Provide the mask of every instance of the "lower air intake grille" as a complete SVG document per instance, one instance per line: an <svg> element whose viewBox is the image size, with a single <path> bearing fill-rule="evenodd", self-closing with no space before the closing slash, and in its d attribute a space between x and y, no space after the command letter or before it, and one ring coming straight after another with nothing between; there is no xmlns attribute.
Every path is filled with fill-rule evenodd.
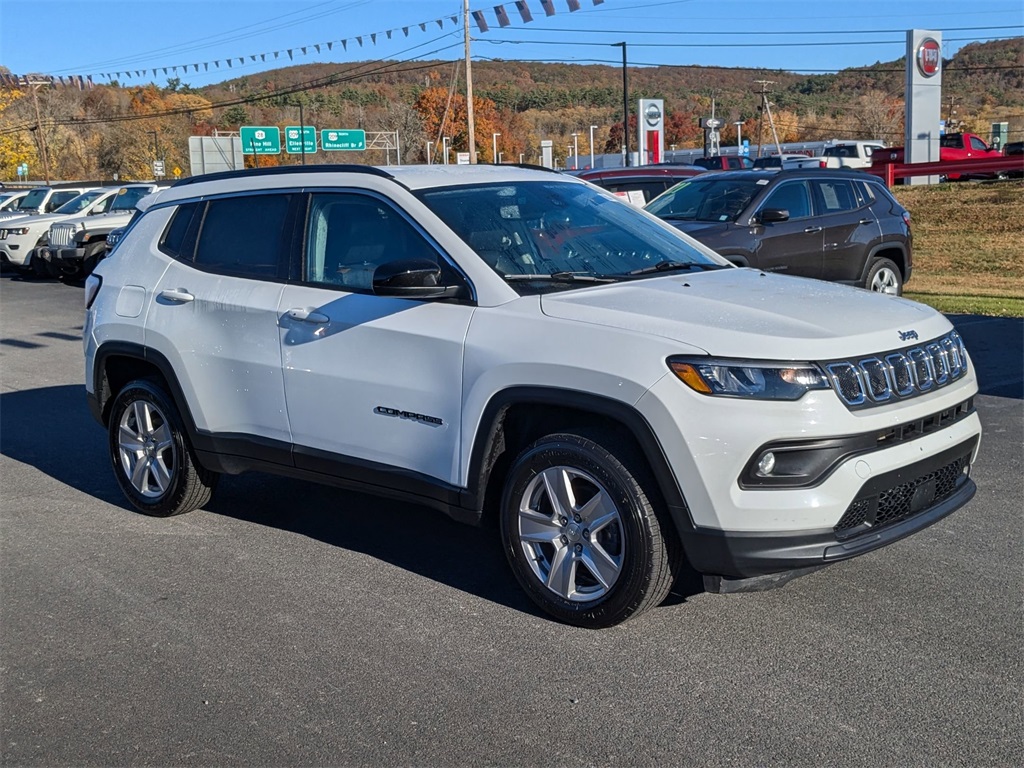
<svg viewBox="0 0 1024 768"><path fill-rule="evenodd" d="M901 522L949 498L968 479L965 470L969 463L970 454L968 453L938 469L897 485L889 487L874 495L856 499L833 529L839 539L846 539Z"/></svg>

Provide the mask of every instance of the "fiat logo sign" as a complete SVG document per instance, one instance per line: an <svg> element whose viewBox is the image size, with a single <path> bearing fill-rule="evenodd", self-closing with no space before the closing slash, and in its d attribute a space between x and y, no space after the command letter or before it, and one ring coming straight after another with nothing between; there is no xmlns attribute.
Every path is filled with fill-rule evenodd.
<svg viewBox="0 0 1024 768"><path fill-rule="evenodd" d="M933 38L925 38L919 45L917 51L917 65L922 75L926 77L932 77L938 73L941 63L941 48L939 43Z"/></svg>

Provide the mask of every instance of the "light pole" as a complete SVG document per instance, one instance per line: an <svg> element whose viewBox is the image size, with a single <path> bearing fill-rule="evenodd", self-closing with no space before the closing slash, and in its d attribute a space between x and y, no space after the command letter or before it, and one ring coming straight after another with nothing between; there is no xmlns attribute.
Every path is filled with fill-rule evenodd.
<svg viewBox="0 0 1024 768"><path fill-rule="evenodd" d="M492 162L497 163L498 154L497 147L497 138L502 134L496 132L492 134L492 143L493 147L492 154Z"/></svg>
<svg viewBox="0 0 1024 768"><path fill-rule="evenodd" d="M578 170L578 139L579 133L572 133L571 136L573 137L574 161L574 170Z"/></svg>
<svg viewBox="0 0 1024 768"><path fill-rule="evenodd" d="M443 144L443 164L449 164L449 148L451 140L451 137L446 136L442 138Z"/></svg>
<svg viewBox="0 0 1024 768"><path fill-rule="evenodd" d="M742 142L741 131L743 123L742 121L737 121L733 123L735 124L737 131L737 148L738 154L742 152Z"/></svg>
<svg viewBox="0 0 1024 768"><path fill-rule="evenodd" d="M430 153L431 147L431 142L427 141L426 144L426 156L427 164L430 165L431 163L431 157Z"/></svg>
<svg viewBox="0 0 1024 768"><path fill-rule="evenodd" d="M570 169L569 168L568 160L572 153L573 149L573 145L569 144L567 147L567 155L565 165L566 170Z"/></svg>
<svg viewBox="0 0 1024 768"><path fill-rule="evenodd" d="M598 126L591 125L589 130L590 132L590 166L593 170L595 166L594 139L594 131Z"/></svg>
<svg viewBox="0 0 1024 768"><path fill-rule="evenodd" d="M497 158L497 163L500 164L504 161L502 159L503 157L503 152L499 152Z"/></svg>
<svg viewBox="0 0 1024 768"><path fill-rule="evenodd" d="M520 153L519 158L519 163L522 164L524 163L524 153Z"/></svg>
<svg viewBox="0 0 1024 768"><path fill-rule="evenodd" d="M629 127L628 123L629 113L629 96L627 66L627 42L619 42L611 45L622 48L622 68L623 90L623 136L624 158L624 165L628 167L630 165L629 144ZM638 131L639 129L639 117L638 119Z"/></svg>
<svg viewBox="0 0 1024 768"><path fill-rule="evenodd" d="M158 139L158 132L155 130L147 131L147 133L153 136L154 148L154 170L155 172L155 162L159 160ZM156 178L156 173L154 172L154 178Z"/></svg>

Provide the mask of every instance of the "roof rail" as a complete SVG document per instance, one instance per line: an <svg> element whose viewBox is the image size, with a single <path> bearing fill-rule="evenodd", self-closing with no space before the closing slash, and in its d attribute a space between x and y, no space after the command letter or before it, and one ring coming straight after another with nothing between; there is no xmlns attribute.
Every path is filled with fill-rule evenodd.
<svg viewBox="0 0 1024 768"><path fill-rule="evenodd" d="M377 167L373 166L350 164L323 164L304 166L277 166L218 172L191 177L177 181L171 186L176 187L202 182L254 176L262 176L303 173L363 173L391 179L395 178L391 174Z"/></svg>

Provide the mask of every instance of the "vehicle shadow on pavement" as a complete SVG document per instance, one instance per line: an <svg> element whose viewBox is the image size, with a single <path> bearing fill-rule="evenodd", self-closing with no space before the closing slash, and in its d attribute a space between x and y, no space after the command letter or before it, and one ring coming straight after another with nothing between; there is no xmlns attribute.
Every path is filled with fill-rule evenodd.
<svg viewBox="0 0 1024 768"><path fill-rule="evenodd" d="M125 500L111 474L107 457L106 434L90 416L86 403L84 385L63 385L58 386L0 393L0 454L34 467L57 481L107 502L120 506L125 506Z"/></svg>
<svg viewBox="0 0 1024 768"><path fill-rule="evenodd" d="M978 375L980 394L1007 398L1024 399L1024 318L992 317L973 315L947 315L948 319L952 322L962 337Z"/></svg>
<svg viewBox="0 0 1024 768"><path fill-rule="evenodd" d="M539 616L543 615L520 589L506 563L495 526L474 527L460 524L433 509L298 480L255 472L222 478L214 497L204 511L305 536L342 549L359 552L430 579L513 609ZM61 483L126 510L132 510L116 483L107 458L106 434L88 414L83 386L65 385L0 394L0 454L33 467ZM689 570L683 574L666 604L676 604L704 590L699 577Z"/></svg>

